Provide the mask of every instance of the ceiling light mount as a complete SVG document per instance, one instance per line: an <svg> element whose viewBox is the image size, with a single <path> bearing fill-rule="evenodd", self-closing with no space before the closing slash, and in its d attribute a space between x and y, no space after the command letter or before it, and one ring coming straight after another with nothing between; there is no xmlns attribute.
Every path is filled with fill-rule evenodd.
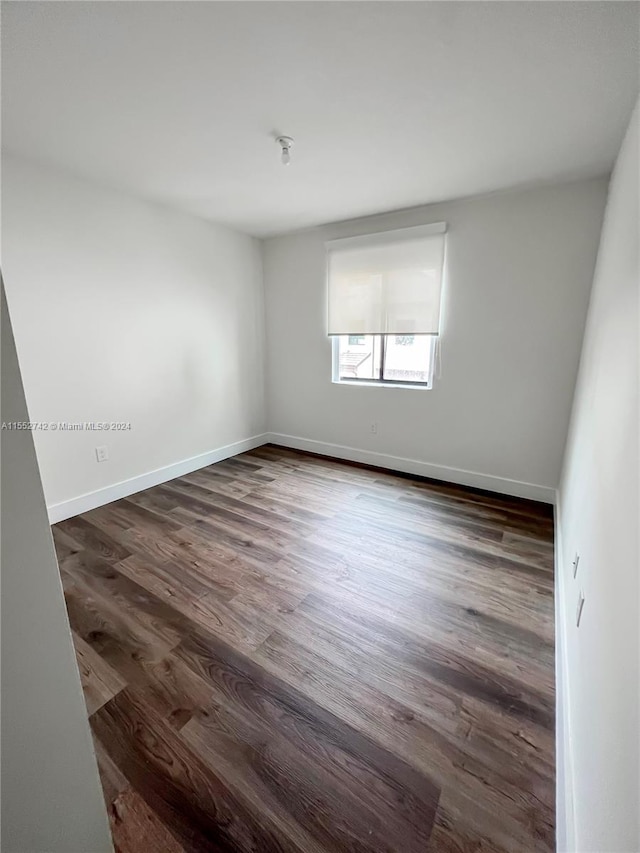
<svg viewBox="0 0 640 853"><path fill-rule="evenodd" d="M278 136L275 141L281 146L281 161L282 165L287 166L290 164L291 157L290 150L294 143L293 137L285 136Z"/></svg>

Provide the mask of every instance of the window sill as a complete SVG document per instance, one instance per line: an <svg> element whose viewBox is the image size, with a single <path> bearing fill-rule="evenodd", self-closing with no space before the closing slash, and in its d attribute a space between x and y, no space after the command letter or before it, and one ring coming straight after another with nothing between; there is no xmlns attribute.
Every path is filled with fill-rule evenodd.
<svg viewBox="0 0 640 853"><path fill-rule="evenodd" d="M387 388L403 389L424 391L431 390L433 386L430 384L417 384L393 382L385 382L362 380L346 380L332 379L333 384L350 386L351 387L364 387Z"/></svg>

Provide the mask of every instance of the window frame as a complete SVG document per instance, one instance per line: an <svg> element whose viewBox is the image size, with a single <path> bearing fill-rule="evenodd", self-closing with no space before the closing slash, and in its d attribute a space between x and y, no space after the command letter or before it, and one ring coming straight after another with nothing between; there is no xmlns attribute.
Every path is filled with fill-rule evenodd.
<svg viewBox="0 0 640 853"><path fill-rule="evenodd" d="M382 378L383 371L387 337L396 337L396 332L388 335L381 334L372 336L381 338L380 355L380 378L376 379L359 378L355 377L346 379L340 377L339 365L340 347L340 335L331 336L332 346L332 382L338 384L364 386L387 387L414 389L431 390L433 386L436 351L437 335L429 335L430 339L429 378L426 382L403 380L395 380Z"/></svg>

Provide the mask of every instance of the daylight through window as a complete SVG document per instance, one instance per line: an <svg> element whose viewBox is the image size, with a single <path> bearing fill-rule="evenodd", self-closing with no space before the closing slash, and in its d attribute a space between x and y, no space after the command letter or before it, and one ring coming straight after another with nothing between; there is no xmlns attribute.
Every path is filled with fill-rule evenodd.
<svg viewBox="0 0 640 853"><path fill-rule="evenodd" d="M334 346L334 378L338 381L384 382L402 384L416 384L429 386L432 380L435 337L428 335L364 335L360 336L336 336Z"/></svg>
<svg viewBox="0 0 640 853"><path fill-rule="evenodd" d="M440 312L444 259L446 223L433 224L327 242L328 286L328 332L333 338L333 381L431 386L437 337L440 332Z"/></svg>

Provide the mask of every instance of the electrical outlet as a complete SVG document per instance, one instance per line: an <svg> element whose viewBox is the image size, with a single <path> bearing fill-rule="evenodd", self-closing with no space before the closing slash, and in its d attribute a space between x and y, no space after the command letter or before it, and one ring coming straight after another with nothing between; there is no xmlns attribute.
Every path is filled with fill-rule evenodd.
<svg viewBox="0 0 640 853"><path fill-rule="evenodd" d="M370 428L371 435L372 434L377 434L378 430L378 424L376 423L371 423Z"/></svg>
<svg viewBox="0 0 640 853"><path fill-rule="evenodd" d="M585 598L582 590L579 595L576 614L576 623L577 627L579 627L583 610Z"/></svg>
<svg viewBox="0 0 640 853"><path fill-rule="evenodd" d="M108 446L100 446L95 448L96 457L98 462L103 462L109 459Z"/></svg>
<svg viewBox="0 0 640 853"><path fill-rule="evenodd" d="M578 553L576 552L574 559L572 563L573 569L573 577L575 578L577 574L579 562L580 558Z"/></svg>

